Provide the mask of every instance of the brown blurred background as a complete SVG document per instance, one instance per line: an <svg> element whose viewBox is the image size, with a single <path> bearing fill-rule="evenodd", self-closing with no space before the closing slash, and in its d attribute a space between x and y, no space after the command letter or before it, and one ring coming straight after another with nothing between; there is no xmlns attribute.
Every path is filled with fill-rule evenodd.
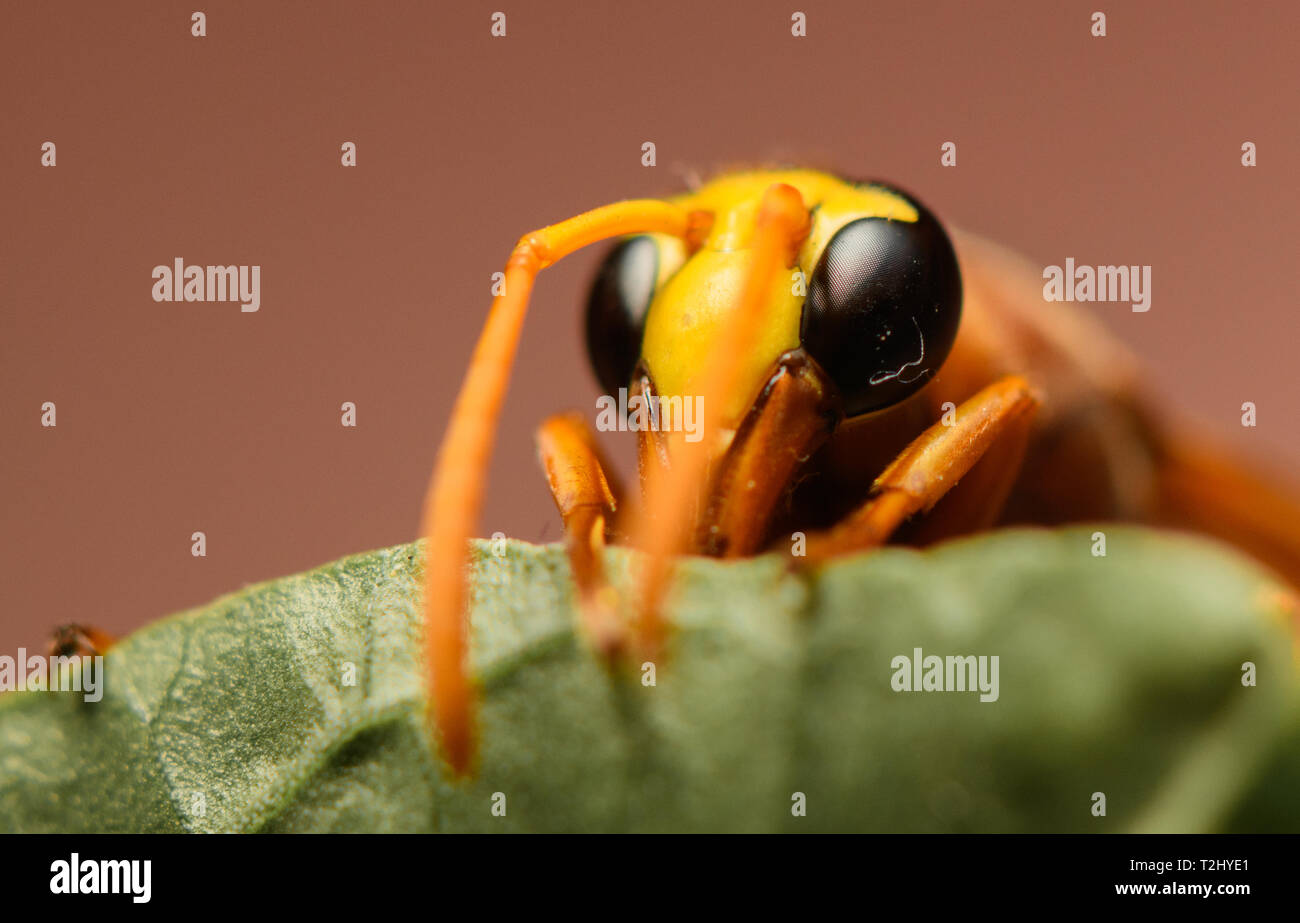
<svg viewBox="0 0 1300 923"><path fill-rule="evenodd" d="M288 3L195 1L207 16L207 38L190 36L190 9L173 4L7 3L1 29L0 276L0 652L42 645L52 624L85 619L119 633L235 588L413 537L429 469L489 297L490 278L522 232L610 200L676 192L690 173L780 159L890 180L913 191L945 220L1017 247L1039 263L1151 263L1154 301L1147 315L1108 303L1089 307L1146 359L1155 392L1246 450L1286 468L1298 459L1295 278L1300 150L1295 57L1300 4L1224 3L755 3ZM546 413L595 400L580 335L580 310L598 251L579 253L540 280L500 435L481 532L555 541L561 529L533 456L532 428ZM173 261L262 265L262 307L252 315L229 303L154 303L150 270ZM1239 426L1242 401L1258 402L1258 429ZM958 143L958 167L939 167L940 143ZM1239 166L1242 141L1257 142L1259 167ZM1108 12L1108 37L1090 36L1092 10ZM808 38L790 37L794 9L808 13ZM507 12L508 37L490 37L490 14ZM340 426L341 402L357 403L358 428ZM41 428L42 402L57 402L58 428ZM358 167L340 166L340 144L358 143ZM41 143L57 143L58 167L40 167ZM207 532L207 558L190 556L193 531ZM658 167L641 167L640 145L657 143Z"/></svg>

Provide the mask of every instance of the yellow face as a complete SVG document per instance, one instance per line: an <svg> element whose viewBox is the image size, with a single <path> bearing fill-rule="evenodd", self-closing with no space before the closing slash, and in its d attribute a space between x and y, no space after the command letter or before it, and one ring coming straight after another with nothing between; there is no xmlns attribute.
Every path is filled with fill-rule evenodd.
<svg viewBox="0 0 1300 923"><path fill-rule="evenodd" d="M703 240L644 233L623 240L607 257L593 287L587 314L588 348L601 383L611 393L627 385L639 360L662 398L689 400L701 394L715 358L734 346L724 341L753 272L755 227L762 196L776 183L797 189L809 214L809 230L787 272L776 273L762 299L756 339L742 356L728 356L741 365L733 386L710 411L721 429L710 439L713 452L722 451L771 377L782 354L799 349L821 369L824 380L839 396L844 417L853 419L900 403L932 379L954 342L962 303L960 277L951 243L934 216L904 194L882 185L853 183L816 170L746 171L725 175L672 202L686 210L712 218Z"/></svg>
<svg viewBox="0 0 1300 923"><path fill-rule="evenodd" d="M851 221L871 217L916 222L918 212L904 197L882 187L856 186L824 173L806 170L758 171L726 175L675 201L688 208L709 211L715 218L702 247L688 258L681 240L659 236L661 281L645 317L641 356L660 394L667 396L698 394L698 383L713 351L727 348L719 339L729 310L737 304L751 258L750 243L760 199L771 183L787 183L799 191L811 213L812 230L800 250L796 264L770 290L760 347L744 358L744 372L737 390L727 396L722 412L725 425L735 428L767 380L779 355L800 345L800 322L809 278L829 239Z"/></svg>

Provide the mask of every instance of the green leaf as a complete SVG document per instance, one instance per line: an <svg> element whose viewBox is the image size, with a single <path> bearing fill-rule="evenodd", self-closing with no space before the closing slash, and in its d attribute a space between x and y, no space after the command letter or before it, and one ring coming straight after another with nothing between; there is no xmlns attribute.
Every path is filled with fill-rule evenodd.
<svg viewBox="0 0 1300 923"><path fill-rule="evenodd" d="M896 548L846 560L813 575L795 575L775 555L736 563L685 561L670 607L677 631L650 687L638 671L610 673L590 654L578 633L562 549L512 543L499 559L486 543L475 545L472 659L482 690L480 770L471 781L452 781L429 749L425 729L418 612L423 562L417 544L354 556L301 575L257 585L147 627L118 644L105 659L106 691L99 704L70 693L0 694L0 829L15 831L396 831L627 830L1192 831L1266 825L1271 802L1294 799L1297 686L1293 636L1280 612L1278 584L1255 564L1215 544L1151 531L1107 526L1108 557L1092 556L1092 528L998 532L920 552ZM891 661L916 649L940 656L999 656L998 699L983 702L977 692L895 692ZM626 585L630 554L610 553L616 584ZM1245 661L1256 664L1257 686L1242 686ZM1106 816L1092 815L1094 792L1106 794ZM806 817L792 816L795 792L806 798ZM505 817L492 814L494 793L505 795Z"/></svg>

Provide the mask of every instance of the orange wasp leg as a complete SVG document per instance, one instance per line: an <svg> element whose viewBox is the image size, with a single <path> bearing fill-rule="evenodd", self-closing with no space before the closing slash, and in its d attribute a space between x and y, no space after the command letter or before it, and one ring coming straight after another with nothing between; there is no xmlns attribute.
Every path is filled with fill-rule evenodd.
<svg viewBox="0 0 1300 923"><path fill-rule="evenodd" d="M741 370L741 358L750 353L767 316L766 303L775 275L794 264L798 248L811 228L809 213L798 190L788 184L774 183L766 189L759 206L751 247L755 255L736 307L730 315L702 386L704 439L697 443L683 442L667 471L649 465L644 509L631 530L635 546L647 553L640 577L637 634L641 655L653 660L662 644L664 632L661 608L672 566L672 559L687 549L700 486L707 474L710 447L724 429L719 409L725 405L722 398L733 390Z"/></svg>
<svg viewBox="0 0 1300 923"><path fill-rule="evenodd" d="M795 564L812 565L838 555L882 546L902 523L915 514L929 511L984 459L989 461L967 486L953 494L953 522L924 526L933 529L929 541L961 529L975 528L996 518L1018 472L1032 418L1039 401L1024 378L1010 375L981 390L956 408L952 424L936 423L914 440L874 481L871 499L831 529L807 536L806 555Z"/></svg>
<svg viewBox="0 0 1300 923"><path fill-rule="evenodd" d="M798 470L834 430L841 416L839 397L820 368L801 348L784 353L777 361L776 368L743 421L714 478L710 498L696 541L703 553L730 558L752 555L762 549L773 513Z"/></svg>
<svg viewBox="0 0 1300 923"><path fill-rule="evenodd" d="M616 593L607 583L602 557L609 525L613 519L622 489L607 473L611 470L602 457L588 425L579 412L550 416L537 430L539 456L553 497L563 520L567 553L578 593L579 606L586 635L597 651L610 660L625 648L626 628L618 616Z"/></svg>
<svg viewBox="0 0 1300 923"><path fill-rule="evenodd" d="M425 642L429 684L429 705L447 760L456 774L468 773L474 752L473 725L474 696L467 672L467 619L465 611L467 541L478 520L495 431L536 273L585 245L629 233L659 232L689 239L700 232L709 217L658 200L634 200L605 206L523 236L506 262L503 292L495 298L455 404L424 502L421 531L425 536Z"/></svg>

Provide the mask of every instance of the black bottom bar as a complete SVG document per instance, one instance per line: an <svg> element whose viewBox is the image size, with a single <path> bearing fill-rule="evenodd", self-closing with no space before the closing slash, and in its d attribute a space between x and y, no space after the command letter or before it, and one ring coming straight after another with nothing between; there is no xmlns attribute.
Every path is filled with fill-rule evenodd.
<svg viewBox="0 0 1300 923"><path fill-rule="evenodd" d="M129 912L146 907L216 910L284 907L299 911L373 910L393 899L447 912L463 902L496 910L513 899L534 910L556 902L577 908L652 906L679 896L745 905L781 895L844 899L863 909L883 906L1017 908L1106 904L1184 909L1194 904L1230 912L1244 901L1285 899L1293 888L1294 837L1211 836L897 836L801 838L797 839L623 837L617 842L568 836L563 844L532 838L428 838L361 836L246 837L110 836L9 836L0 841L5 854L1 879L6 910L33 903L112 907Z"/></svg>

